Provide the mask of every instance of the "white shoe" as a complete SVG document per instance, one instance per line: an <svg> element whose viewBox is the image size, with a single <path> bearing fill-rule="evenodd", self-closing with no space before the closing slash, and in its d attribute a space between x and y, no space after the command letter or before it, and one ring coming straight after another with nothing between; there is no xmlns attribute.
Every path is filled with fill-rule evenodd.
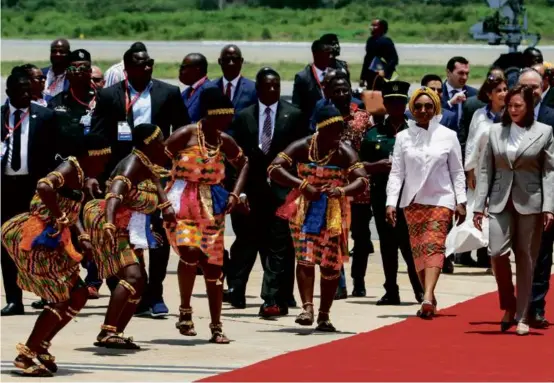
<svg viewBox="0 0 554 383"><path fill-rule="evenodd" d="M521 336L530 334L529 333L529 325L523 322L519 322L516 329L516 334Z"/></svg>

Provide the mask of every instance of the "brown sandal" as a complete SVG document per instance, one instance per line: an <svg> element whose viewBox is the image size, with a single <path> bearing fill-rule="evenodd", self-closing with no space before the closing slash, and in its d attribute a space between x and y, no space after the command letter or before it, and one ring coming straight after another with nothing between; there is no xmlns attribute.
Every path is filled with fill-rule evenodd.
<svg viewBox="0 0 554 383"><path fill-rule="evenodd" d="M231 342L230 341L223 332L222 329L222 324L220 323L218 324L210 324L210 329L212 333L212 337L209 340L210 343L221 344L228 344Z"/></svg>
<svg viewBox="0 0 554 383"><path fill-rule="evenodd" d="M296 318L295 323L299 324L303 326L309 326L313 325L314 321L314 313L306 310L307 307L312 306L313 308L313 303L309 302L302 304L303 310Z"/></svg>
<svg viewBox="0 0 554 383"><path fill-rule="evenodd" d="M180 314L179 321L176 323L176 327L179 331L181 335L188 336L196 336L197 334L194 326L194 322L192 320L192 315L193 311L191 307L187 308L180 307L179 310Z"/></svg>
<svg viewBox="0 0 554 383"><path fill-rule="evenodd" d="M333 324L331 322L329 316L329 312L326 312L319 310L319 315L317 321L317 326L315 330L317 331L326 332L335 332L337 331ZM328 319L320 319L322 315Z"/></svg>
<svg viewBox="0 0 554 383"><path fill-rule="evenodd" d="M97 336L97 341L93 344L98 347L102 347L114 349L124 349L137 350L141 347L137 345L133 342L133 337L124 337L124 333L117 333L117 329L115 326L103 325L101 326L102 332Z"/></svg>
<svg viewBox="0 0 554 383"><path fill-rule="evenodd" d="M58 371L58 367L55 362L55 356L51 355L48 351L48 350L51 345L51 343L47 341L43 341L40 346L44 349L45 353L37 354L37 358L47 369L53 373L55 373Z"/></svg>
<svg viewBox="0 0 554 383"><path fill-rule="evenodd" d="M16 358L13 363L15 367L19 368L22 371L13 371L13 373L20 376L29 377L51 377L54 375L44 367L42 364L38 365L34 363L33 359L37 356L36 352L31 351L28 347L21 343L18 343L16 347L19 355Z"/></svg>

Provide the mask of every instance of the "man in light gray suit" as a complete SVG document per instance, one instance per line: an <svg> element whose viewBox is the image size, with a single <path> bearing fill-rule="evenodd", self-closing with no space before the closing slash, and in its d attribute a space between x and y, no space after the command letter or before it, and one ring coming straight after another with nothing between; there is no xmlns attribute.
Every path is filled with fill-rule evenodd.
<svg viewBox="0 0 554 383"><path fill-rule="evenodd" d="M494 124L491 128L485 156L481 164L481 171L476 190L476 199L474 220L476 227L480 229L488 197L489 227L489 253L492 258L492 264L498 287L501 307L505 311L500 330L505 331L517 320L517 334L526 335L529 331L527 314L530 302L534 268L539 251L543 230L548 230L554 221L554 140L551 126L535 121L533 88L523 85L518 85L508 92L506 99L507 112L502 116L502 123ZM515 297L509 258L510 250L514 251L516 263L517 301Z"/></svg>

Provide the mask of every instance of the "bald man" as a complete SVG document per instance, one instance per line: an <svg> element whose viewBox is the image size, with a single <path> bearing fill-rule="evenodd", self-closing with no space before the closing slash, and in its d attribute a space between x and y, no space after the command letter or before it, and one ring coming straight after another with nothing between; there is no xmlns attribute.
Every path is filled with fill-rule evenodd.
<svg viewBox="0 0 554 383"><path fill-rule="evenodd" d="M91 80L94 85L96 89L100 89L104 88L105 84L105 81L103 73L101 69L97 66L92 65L94 66L91 66Z"/></svg>
<svg viewBox="0 0 554 383"><path fill-rule="evenodd" d="M551 108L554 108L554 88L550 87L550 83L552 76L552 70L546 68L545 64L536 64L532 66L532 69L536 70L541 76L543 80L542 84L542 103Z"/></svg>
<svg viewBox="0 0 554 383"><path fill-rule="evenodd" d="M255 84L252 80L244 78L241 74L242 67L244 60L242 53L239 47L233 44L228 44L222 50L218 62L222 70L223 76L214 82L231 100L235 108L235 114L257 102L257 96Z"/></svg>
<svg viewBox="0 0 554 383"><path fill-rule="evenodd" d="M69 83L65 76L65 72L68 66L68 62L67 59L70 52L70 43L65 39L55 39L50 46L50 58L51 66L41 69L46 78L44 94L44 100L47 102L58 94L68 89L69 87Z"/></svg>
<svg viewBox="0 0 554 383"><path fill-rule="evenodd" d="M207 73L208 71L208 63L206 58L203 54L197 53L189 53L183 60L179 72L179 80L188 88L182 92L182 97L190 117L191 123L195 123L201 119L200 108L200 96L204 89L217 86L215 84L209 81Z"/></svg>

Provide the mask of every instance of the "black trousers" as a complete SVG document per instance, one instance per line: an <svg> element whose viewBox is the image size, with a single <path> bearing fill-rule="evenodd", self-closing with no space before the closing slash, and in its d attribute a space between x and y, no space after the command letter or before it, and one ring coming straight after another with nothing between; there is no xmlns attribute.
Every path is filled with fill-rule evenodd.
<svg viewBox="0 0 554 383"><path fill-rule="evenodd" d="M385 282L384 287L387 294L396 295L400 292L397 284L398 262L398 250L400 250L403 258L407 266L409 278L414 292L417 295L423 293L423 289L417 275L412 254L407 224L402 209L397 209L397 223L395 227L386 222L386 209L385 202L386 198L384 195L377 198L372 197L372 206L375 218L375 222L380 241L380 247L385 277Z"/></svg>
<svg viewBox="0 0 554 383"><path fill-rule="evenodd" d="M12 176L2 175L1 184L1 224L17 215L29 211L30 203L36 188L36 182L30 176ZM2 245L1 254L1 263L4 288L6 296L6 302L18 305L22 304L22 291L17 284L17 269L15 264L4 247Z"/></svg>
<svg viewBox="0 0 554 383"><path fill-rule="evenodd" d="M288 299L292 298L294 286L294 251L291 234L288 222L275 216L275 210L259 204L251 204L251 211L249 215L245 215L237 213L231 214L232 223L236 238L230 249L230 260L227 270L227 275L229 286L237 296L244 296L250 274L259 252L264 272L261 297L268 305L278 304L284 307Z"/></svg>
<svg viewBox="0 0 554 383"><path fill-rule="evenodd" d="M363 281L366 274L369 255L375 251L371 240L370 223L373 214L372 213L371 204L357 204L353 203L351 206L351 234L354 244L352 251L352 256L351 275L353 280Z"/></svg>
<svg viewBox="0 0 554 383"><path fill-rule="evenodd" d="M163 227L163 220L160 215L160 211L157 211L151 215L151 222L153 232L158 234L164 240L157 248L149 250L149 262L148 279L143 299L142 305L148 306L160 301L163 299L163 282L166 276L170 253L170 247L165 230Z"/></svg>
<svg viewBox="0 0 554 383"><path fill-rule="evenodd" d="M531 315L538 314L544 316L545 312L546 296L549 290L553 259L553 252L554 230L552 228L547 232L543 233L539 255L536 262L532 287L532 295L531 306L529 311Z"/></svg>

